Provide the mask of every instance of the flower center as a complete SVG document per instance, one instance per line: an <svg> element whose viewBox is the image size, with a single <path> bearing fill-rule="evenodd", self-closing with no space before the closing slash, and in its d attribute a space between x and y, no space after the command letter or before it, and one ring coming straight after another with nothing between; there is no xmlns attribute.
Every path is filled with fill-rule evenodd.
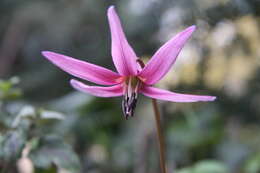
<svg viewBox="0 0 260 173"><path fill-rule="evenodd" d="M131 118L134 114L134 112L136 105L137 101L138 91L140 87L141 82L139 78L135 76L130 76L125 79L124 88L124 97L122 103L122 107L125 118L128 119L129 115Z"/></svg>

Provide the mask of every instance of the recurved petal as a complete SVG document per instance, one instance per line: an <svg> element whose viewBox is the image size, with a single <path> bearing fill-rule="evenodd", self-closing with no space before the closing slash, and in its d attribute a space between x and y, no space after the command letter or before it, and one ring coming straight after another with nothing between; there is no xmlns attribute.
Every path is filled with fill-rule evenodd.
<svg viewBox="0 0 260 173"><path fill-rule="evenodd" d="M217 98L214 96L206 96L196 95L184 94L176 93L165 90L152 87L146 86L144 86L141 90L140 92L146 96L149 97L156 99L164 100L168 101L177 102L190 102L207 101L213 101Z"/></svg>
<svg viewBox="0 0 260 173"><path fill-rule="evenodd" d="M43 51L42 54L44 56L54 64L59 67L63 70L74 76L102 85L111 85L118 84L120 81L121 76L120 75L105 68L89 63L79 60L63 55L56 53L47 51Z"/></svg>
<svg viewBox="0 0 260 173"><path fill-rule="evenodd" d="M111 6L108 10L108 14L107 12L111 32L112 46L112 55L113 61L118 72L122 75L127 76L132 75L136 75L137 73L137 65L136 60L137 58L135 53L129 44L126 38L121 25L120 20L115 10L114 6Z"/></svg>
<svg viewBox="0 0 260 173"><path fill-rule="evenodd" d="M175 62L178 55L181 50L186 42L190 37L193 32L194 32L196 28L195 26L191 26L186 29L178 34L173 38L166 43L155 53L151 59L140 73L139 76L144 79L144 82L149 85L153 85L154 84L158 81L167 73L174 62Z"/></svg>
<svg viewBox="0 0 260 173"><path fill-rule="evenodd" d="M101 97L111 97L122 96L123 94L123 89L121 85L121 84L116 85L107 87L94 86L90 86L83 83L74 79L73 78L70 82L73 87L77 90L87 93L94 96Z"/></svg>

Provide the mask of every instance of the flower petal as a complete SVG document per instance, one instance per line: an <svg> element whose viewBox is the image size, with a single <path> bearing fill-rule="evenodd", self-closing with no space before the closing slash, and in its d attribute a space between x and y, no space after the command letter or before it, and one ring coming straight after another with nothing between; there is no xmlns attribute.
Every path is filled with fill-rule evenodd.
<svg viewBox="0 0 260 173"><path fill-rule="evenodd" d="M74 76L102 85L112 85L120 83L120 79L121 77L120 75L105 68L92 64L79 60L63 55L56 53L47 51L43 51L42 54L44 56L54 64L61 68L63 70Z"/></svg>
<svg viewBox="0 0 260 173"><path fill-rule="evenodd" d="M132 75L136 75L137 73L137 65L136 60L137 58L135 53L129 44L126 38L121 25L120 20L115 10L114 6L111 6L108 10L108 14L107 12L111 32L112 46L112 53L113 61L118 72L122 75L127 76Z"/></svg>
<svg viewBox="0 0 260 173"><path fill-rule="evenodd" d="M139 76L144 79L144 82L149 85L153 85L154 84L162 78L169 70L172 65L175 61L179 53L186 42L190 37L193 32L196 28L195 26L191 26L186 29L178 34L173 38L166 43L155 53L151 59L140 73Z"/></svg>
<svg viewBox="0 0 260 173"><path fill-rule="evenodd" d="M169 91L156 88L147 86L144 86L141 90L140 92L146 96L149 97L153 97L151 98L157 99L169 101L176 102L190 102L207 101L213 101L217 98L214 96L202 96L198 95L182 94L171 92Z"/></svg>
<svg viewBox="0 0 260 173"><path fill-rule="evenodd" d="M83 83L74 79L73 78L70 82L73 87L77 90L87 93L94 96L101 97L111 97L122 96L123 94L123 88L120 84L112 86L106 87L94 86L90 86Z"/></svg>

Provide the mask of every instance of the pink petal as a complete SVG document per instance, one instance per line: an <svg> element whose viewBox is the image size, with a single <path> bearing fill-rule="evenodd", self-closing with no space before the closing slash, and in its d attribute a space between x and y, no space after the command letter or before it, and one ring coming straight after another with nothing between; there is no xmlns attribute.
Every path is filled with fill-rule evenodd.
<svg viewBox="0 0 260 173"><path fill-rule="evenodd" d="M158 81L167 73L174 62L175 62L178 55L182 48L193 32L196 28L195 26L191 26L180 33L166 43L155 53L151 59L140 73L139 76L144 79L144 82L149 85L153 85L154 84Z"/></svg>
<svg viewBox="0 0 260 173"><path fill-rule="evenodd" d="M111 32L112 46L112 53L113 61L118 72L122 75L127 76L132 75L136 75L137 73L137 65L136 60L137 58L135 53L129 44L126 38L121 25L120 20L115 10L114 6L111 6L108 10L108 14L107 12Z"/></svg>
<svg viewBox="0 0 260 173"><path fill-rule="evenodd" d="M54 64L61 68L63 70L74 76L102 85L111 85L118 84L120 81L121 76L120 75L105 68L92 64L79 60L63 55L52 52L47 51L43 51L42 54L44 56Z"/></svg>
<svg viewBox="0 0 260 173"><path fill-rule="evenodd" d="M202 96L198 95L182 94L171 92L169 91L156 88L147 86L144 86L141 90L140 92L146 96L149 97L153 97L151 98L157 99L169 101L176 102L190 102L207 101L213 101L217 98L214 96Z"/></svg>
<svg viewBox="0 0 260 173"><path fill-rule="evenodd" d="M121 85L117 85L106 87L93 86L89 86L79 81L72 79L70 82L73 87L77 90L87 93L94 96L101 97L111 97L122 96L123 94L123 89Z"/></svg>

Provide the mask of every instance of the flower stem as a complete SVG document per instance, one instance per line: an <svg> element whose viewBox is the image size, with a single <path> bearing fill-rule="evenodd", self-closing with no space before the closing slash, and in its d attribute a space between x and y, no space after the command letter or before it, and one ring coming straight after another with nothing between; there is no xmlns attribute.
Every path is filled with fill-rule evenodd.
<svg viewBox="0 0 260 173"><path fill-rule="evenodd" d="M166 173L166 169L165 154L165 148L164 139L161 128L160 115L160 114L157 103L156 99L152 99L153 108L155 117L157 133L157 136L159 148L160 160L161 173Z"/></svg>

